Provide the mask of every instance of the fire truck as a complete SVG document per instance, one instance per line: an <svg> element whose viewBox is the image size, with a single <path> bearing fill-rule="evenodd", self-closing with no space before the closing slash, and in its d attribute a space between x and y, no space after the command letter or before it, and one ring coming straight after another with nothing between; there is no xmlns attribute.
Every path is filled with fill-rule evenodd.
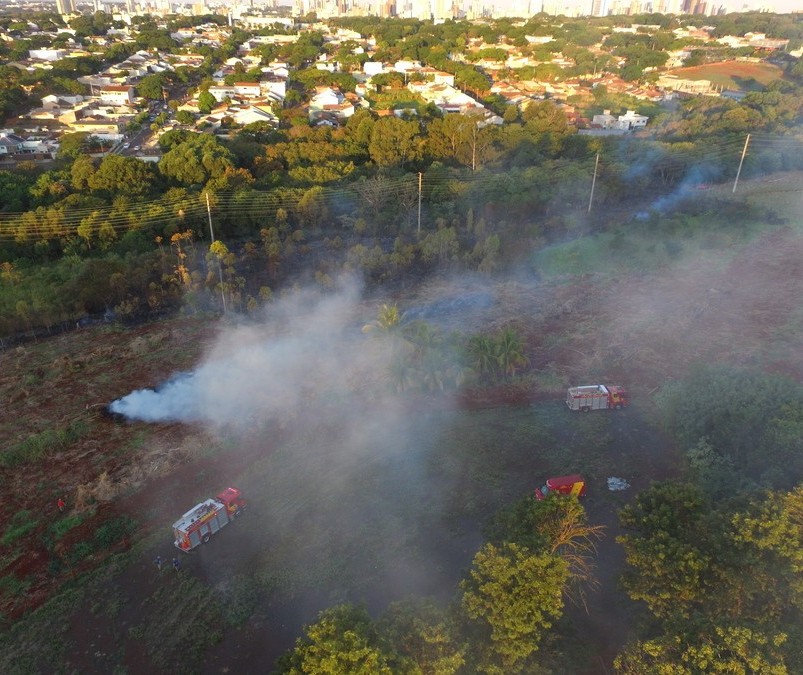
<svg viewBox="0 0 803 675"><path fill-rule="evenodd" d="M544 486L540 487L535 490L535 496L537 500L543 500L552 493L574 495L578 497L584 496L586 492L585 480L582 476L577 474L559 477L549 478Z"/></svg>
<svg viewBox="0 0 803 675"><path fill-rule="evenodd" d="M620 409L626 407L630 400L627 392L623 387L616 385L598 385L586 385L568 388L566 402L569 410L585 412L592 410L613 409Z"/></svg>
<svg viewBox="0 0 803 675"><path fill-rule="evenodd" d="M196 505L173 524L174 543L176 547L183 551L188 552L203 543L208 542L212 535L241 514L248 504L242 497L239 489L229 487L215 497L206 500Z"/></svg>

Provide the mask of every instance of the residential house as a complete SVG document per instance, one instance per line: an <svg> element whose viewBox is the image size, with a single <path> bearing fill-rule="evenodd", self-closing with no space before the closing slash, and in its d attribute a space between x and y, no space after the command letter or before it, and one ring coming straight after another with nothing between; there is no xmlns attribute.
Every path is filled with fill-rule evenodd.
<svg viewBox="0 0 803 675"><path fill-rule="evenodd" d="M314 67L318 70L332 72L338 72L340 69L340 65L338 61L329 58L328 54L322 54L318 56Z"/></svg>
<svg viewBox="0 0 803 675"><path fill-rule="evenodd" d="M283 102L286 96L286 79L268 75L268 76L262 78L259 83L260 87L260 93L262 97L266 97L274 101Z"/></svg>
<svg viewBox="0 0 803 675"><path fill-rule="evenodd" d="M525 35L525 39L529 45L536 44L545 44L554 40L553 36L535 36Z"/></svg>
<svg viewBox="0 0 803 675"><path fill-rule="evenodd" d="M683 93L701 95L718 95L716 89L710 81L705 79L697 80L691 80L671 75L661 75L656 82L657 87L664 89Z"/></svg>
<svg viewBox="0 0 803 675"><path fill-rule="evenodd" d="M610 110L606 110L601 114L597 114L593 116L591 123L593 127L604 129L611 129L615 128L616 121L616 117L610 114Z"/></svg>
<svg viewBox="0 0 803 675"><path fill-rule="evenodd" d="M123 135L124 124L118 120L114 120L100 116L84 116L80 115L73 122L65 122L71 132L85 132L99 139L116 141L121 139Z"/></svg>
<svg viewBox="0 0 803 675"><path fill-rule="evenodd" d="M668 58L665 66L667 69L680 68L691 55L691 50L685 49L667 51Z"/></svg>
<svg viewBox="0 0 803 675"><path fill-rule="evenodd" d="M207 91L215 97L216 101L221 102L228 98L229 99L235 98L236 94L236 88L232 85L210 85Z"/></svg>
<svg viewBox="0 0 803 675"><path fill-rule="evenodd" d="M276 61L272 61L267 66L262 68L262 72L285 80L289 79L289 67L286 62Z"/></svg>
<svg viewBox="0 0 803 675"><path fill-rule="evenodd" d="M5 155L5 156L18 154L24 152L25 139L13 133L3 130L5 131L0 132L0 155Z"/></svg>
<svg viewBox="0 0 803 675"><path fill-rule="evenodd" d="M393 70L402 73L406 73L420 71L422 67L420 61L404 60L399 60L394 63Z"/></svg>
<svg viewBox="0 0 803 675"><path fill-rule="evenodd" d="M44 49L35 49L29 50L29 58L36 60L46 61L50 62L59 60L65 58L68 54L67 50L61 49Z"/></svg>
<svg viewBox="0 0 803 675"><path fill-rule="evenodd" d="M384 72L384 65L382 62L368 61L363 64L363 72L366 76L371 77L380 74Z"/></svg>
<svg viewBox="0 0 803 675"><path fill-rule="evenodd" d="M134 102L134 87L130 85L108 85L100 89L100 100L101 104L115 106L126 105L131 106Z"/></svg>
<svg viewBox="0 0 803 675"><path fill-rule="evenodd" d="M214 127L219 127L221 122L225 118L231 118L233 125L245 126L252 123L259 122L267 122L278 127L278 119L268 106L260 105L233 105L225 108L221 108L214 111L203 119Z"/></svg>
<svg viewBox="0 0 803 675"><path fill-rule="evenodd" d="M52 94L42 98L42 108L47 109L54 109L71 108L84 101L84 96L76 94L74 95L62 94Z"/></svg>
<svg viewBox="0 0 803 675"><path fill-rule="evenodd" d="M647 116L641 115L632 110L627 110L625 114L618 117L617 121L617 125L621 128L628 130L633 131L645 128L649 119Z"/></svg>
<svg viewBox="0 0 803 675"><path fill-rule="evenodd" d="M245 98L259 98L262 94L260 82L234 82L235 95Z"/></svg>
<svg viewBox="0 0 803 675"><path fill-rule="evenodd" d="M432 103L444 113L463 113L474 110L485 108L474 99L451 86L426 82L422 83L415 82L408 84L408 88L411 92L419 94L427 103Z"/></svg>
<svg viewBox="0 0 803 675"><path fill-rule="evenodd" d="M341 121L351 117L355 111L355 107L351 98L347 98L341 93L339 89L324 86L320 86L316 88L316 94L311 98L308 109L309 118L311 122L328 121L336 120Z"/></svg>
<svg viewBox="0 0 803 675"><path fill-rule="evenodd" d="M431 67L425 67L420 70L421 74L425 76L428 80L437 85L445 85L450 87L454 87L455 83L454 75Z"/></svg>
<svg viewBox="0 0 803 675"><path fill-rule="evenodd" d="M523 102L531 100L529 99L531 98L518 88L505 81L500 81L491 86L490 93L498 95L505 99L506 102L511 105L521 106Z"/></svg>

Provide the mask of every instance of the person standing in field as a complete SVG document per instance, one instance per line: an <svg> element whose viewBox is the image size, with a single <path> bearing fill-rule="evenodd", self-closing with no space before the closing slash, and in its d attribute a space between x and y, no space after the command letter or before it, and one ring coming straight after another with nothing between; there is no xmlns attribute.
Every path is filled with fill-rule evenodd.
<svg viewBox="0 0 803 675"><path fill-rule="evenodd" d="M66 507L66 504L63 498L59 497L57 501L57 506L60 512L64 512Z"/></svg>

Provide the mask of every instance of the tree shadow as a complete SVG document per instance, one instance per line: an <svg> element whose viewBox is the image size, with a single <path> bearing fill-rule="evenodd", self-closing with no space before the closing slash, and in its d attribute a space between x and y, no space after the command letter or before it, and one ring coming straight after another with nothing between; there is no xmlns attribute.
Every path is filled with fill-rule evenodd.
<svg viewBox="0 0 803 675"><path fill-rule="evenodd" d="M744 77L733 75L732 74L731 79L738 89L745 91L764 91L764 86L753 77Z"/></svg>

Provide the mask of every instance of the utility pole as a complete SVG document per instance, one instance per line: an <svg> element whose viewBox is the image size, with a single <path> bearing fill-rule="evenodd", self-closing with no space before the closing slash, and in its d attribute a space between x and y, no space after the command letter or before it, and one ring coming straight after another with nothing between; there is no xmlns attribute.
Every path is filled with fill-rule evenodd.
<svg viewBox="0 0 803 675"><path fill-rule="evenodd" d="M208 220L210 232L210 244L214 242L215 240L214 236L212 220L210 204L209 195L207 191L205 194L206 204L208 216Z"/></svg>
<svg viewBox="0 0 803 675"><path fill-rule="evenodd" d="M420 239L421 223L421 215L422 193L422 181L423 173L419 171L418 176L418 207L417 230L417 235Z"/></svg>
<svg viewBox="0 0 803 675"><path fill-rule="evenodd" d="M749 132L746 137L745 143L741 155L740 161L737 172L732 191L732 193L735 193L738 183L743 164L746 154L750 138Z"/></svg>
<svg viewBox="0 0 803 675"><path fill-rule="evenodd" d="M216 255L218 262L218 267L222 301L224 314L227 313L224 284L222 272L222 265L219 257ZM210 247L215 241L212 220L209 194L207 191L205 194L210 232Z"/></svg>
<svg viewBox="0 0 803 675"><path fill-rule="evenodd" d="M590 213L592 206L596 180L599 160L599 153L597 153L596 156L593 176L588 207L588 213Z"/></svg>

